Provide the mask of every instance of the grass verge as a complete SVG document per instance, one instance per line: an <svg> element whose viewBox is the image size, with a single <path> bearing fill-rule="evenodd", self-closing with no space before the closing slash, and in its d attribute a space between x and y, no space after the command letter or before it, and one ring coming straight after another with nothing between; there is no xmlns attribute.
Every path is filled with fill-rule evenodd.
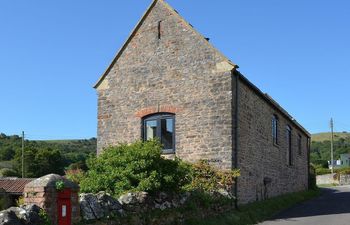
<svg viewBox="0 0 350 225"><path fill-rule="evenodd" d="M239 210L234 210L212 218L208 218L201 220L190 220L185 224L192 225L198 224L205 225L245 225L256 224L265 220L275 215L279 212L292 206L296 204L313 198L320 194L320 190L311 190L307 191L288 194L281 196L272 198L264 201L256 202L241 206Z"/></svg>
<svg viewBox="0 0 350 225"><path fill-rule="evenodd" d="M316 185L320 188L324 188L331 187L339 186L339 184L333 183L329 184L320 184Z"/></svg>

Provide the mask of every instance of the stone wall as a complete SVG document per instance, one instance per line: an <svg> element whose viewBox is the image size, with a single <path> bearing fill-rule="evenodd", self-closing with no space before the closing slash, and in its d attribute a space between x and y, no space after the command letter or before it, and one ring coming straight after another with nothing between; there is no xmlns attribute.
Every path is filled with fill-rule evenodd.
<svg viewBox="0 0 350 225"><path fill-rule="evenodd" d="M242 79L239 83L239 124L238 135L239 139L238 158L238 167L241 171L241 175L238 179L238 198L240 203L245 203L291 192L306 190L308 186L308 166L307 162L308 154L308 148L307 135L277 109L268 104L266 100L258 94L245 82ZM288 124L292 129L292 167L287 164L287 147L286 128ZM279 119L278 128L278 137L279 145L274 145L272 137L272 116L276 114ZM298 135L302 135L301 155L298 154L298 146L297 139ZM264 179L266 184L264 186Z"/></svg>
<svg viewBox="0 0 350 225"><path fill-rule="evenodd" d="M161 1L158 1L135 34L98 88L98 153L105 147L122 142L132 142L141 138L141 117L150 114L160 112L175 112L175 119L176 155L191 162L201 159L209 159L220 167L227 169L231 168L231 130L232 126L231 105L231 69L234 67L201 36L174 11ZM158 26L161 20L161 38L158 37Z"/></svg>
<svg viewBox="0 0 350 225"><path fill-rule="evenodd" d="M338 181L337 177L335 173L334 174L330 174L318 175L316 177L316 183L317 185L334 184L339 184L339 179Z"/></svg>
<svg viewBox="0 0 350 225"><path fill-rule="evenodd" d="M342 185L350 185L350 174L340 174L339 177L339 184Z"/></svg>

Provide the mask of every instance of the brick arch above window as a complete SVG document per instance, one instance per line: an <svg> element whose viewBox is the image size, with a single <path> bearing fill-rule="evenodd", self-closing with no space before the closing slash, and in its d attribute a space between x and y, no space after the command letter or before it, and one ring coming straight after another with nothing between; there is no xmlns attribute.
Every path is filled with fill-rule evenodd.
<svg viewBox="0 0 350 225"><path fill-rule="evenodd" d="M136 112L135 115L136 117L141 118L148 117L146 116L154 114L159 113L170 113L175 114L183 110L181 109L183 108L176 106L168 105L165 105L161 106L156 106L144 108Z"/></svg>

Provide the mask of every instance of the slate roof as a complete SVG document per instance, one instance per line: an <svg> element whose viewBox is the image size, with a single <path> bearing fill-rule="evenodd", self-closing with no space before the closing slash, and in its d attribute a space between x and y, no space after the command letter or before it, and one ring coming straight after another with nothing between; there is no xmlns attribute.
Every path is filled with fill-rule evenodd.
<svg viewBox="0 0 350 225"><path fill-rule="evenodd" d="M29 178L0 178L0 189L4 189L6 193L12 194L15 195L20 195L23 193L25 185L29 183L35 179Z"/></svg>

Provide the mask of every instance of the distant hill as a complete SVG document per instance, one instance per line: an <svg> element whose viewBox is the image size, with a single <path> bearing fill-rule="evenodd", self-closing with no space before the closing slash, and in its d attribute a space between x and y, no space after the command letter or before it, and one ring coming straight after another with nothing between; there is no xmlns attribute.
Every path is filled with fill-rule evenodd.
<svg viewBox="0 0 350 225"><path fill-rule="evenodd" d="M320 133L312 134L312 141L321 142L329 140L330 142L331 137L331 133L329 132L322 132L324 133ZM350 138L350 133L346 132L335 132L334 135L334 140L339 140L341 138L345 138L343 139Z"/></svg>
<svg viewBox="0 0 350 225"><path fill-rule="evenodd" d="M331 133L329 132L325 132L323 133L313 134L311 139L312 139L311 145L310 156L310 161L315 165L321 167L327 167L327 161L331 158L330 154L331 144L330 139L331 141ZM337 132L335 133L334 134L334 159L339 159L340 155L346 153L350 153L350 133L344 132Z"/></svg>

